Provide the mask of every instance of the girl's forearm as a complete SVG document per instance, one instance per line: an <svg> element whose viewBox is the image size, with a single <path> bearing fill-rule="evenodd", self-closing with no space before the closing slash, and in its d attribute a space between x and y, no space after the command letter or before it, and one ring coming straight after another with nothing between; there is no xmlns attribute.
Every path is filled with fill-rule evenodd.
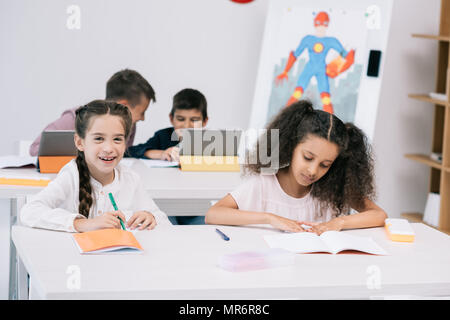
<svg viewBox="0 0 450 320"><path fill-rule="evenodd" d="M347 229L364 228L377 227L384 226L384 222L388 215L382 210L375 209L371 209L366 211L350 215L345 216L341 216L337 218L341 221L341 229Z"/></svg>
<svg viewBox="0 0 450 320"><path fill-rule="evenodd" d="M205 222L208 224L238 225L259 224L270 224L270 213L260 212L243 211L238 209L231 208L223 206L214 206L210 208L205 217Z"/></svg>

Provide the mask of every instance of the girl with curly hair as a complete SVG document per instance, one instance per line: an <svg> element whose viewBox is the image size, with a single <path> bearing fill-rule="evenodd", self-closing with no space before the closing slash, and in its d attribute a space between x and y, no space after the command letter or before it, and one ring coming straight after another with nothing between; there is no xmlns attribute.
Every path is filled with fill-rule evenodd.
<svg viewBox="0 0 450 320"><path fill-rule="evenodd" d="M269 142L261 135L252 154L256 163L251 163L248 155L245 170L250 176L245 183L227 195L210 208L206 215L205 221L209 224L239 225L256 224L269 224L278 229L293 232L309 231L320 234L326 231L383 226L387 215L383 210L373 202L374 197L373 164L370 147L363 132L351 123L344 123L334 115L320 110L315 110L310 102L301 100L282 110L269 125L267 132L278 130L278 141L272 138ZM274 161L262 161L260 154L261 149L266 149ZM357 213L350 214L351 209L356 209ZM275 173L267 174L273 168Z"/></svg>
<svg viewBox="0 0 450 320"><path fill-rule="evenodd" d="M127 167L120 164L126 149L126 143L132 128L132 117L128 107L112 101L95 100L76 110L74 141L78 151L77 157L62 168L55 179L22 208L20 216L22 224L33 227L72 232L82 232L100 229L121 227L119 217L126 222L127 228L134 229L153 229L157 225L165 224L171 225L167 217L147 195L138 175ZM109 197L110 192L122 211L115 211Z"/></svg>

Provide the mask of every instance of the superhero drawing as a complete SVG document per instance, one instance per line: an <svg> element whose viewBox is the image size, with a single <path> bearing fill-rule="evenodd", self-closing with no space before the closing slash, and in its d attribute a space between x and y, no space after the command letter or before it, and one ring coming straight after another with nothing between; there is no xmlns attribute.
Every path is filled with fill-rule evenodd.
<svg viewBox="0 0 450 320"><path fill-rule="evenodd" d="M281 84L284 80L288 80L288 73L298 58L304 50L308 50L309 59L302 71L298 79L294 92L285 105L288 106L301 98L308 86L312 77L315 77L321 100L323 110L330 113L334 113L333 106L331 99L329 83L329 78L335 78L350 68L354 64L355 53L354 49L347 51L335 37L326 36L326 34L330 20L329 16L326 12L322 11L315 16L314 21L315 34L304 36L296 50L290 52L286 65L283 72L277 75L275 81L276 85ZM327 55L331 49L335 50L340 55L327 64L326 59Z"/></svg>

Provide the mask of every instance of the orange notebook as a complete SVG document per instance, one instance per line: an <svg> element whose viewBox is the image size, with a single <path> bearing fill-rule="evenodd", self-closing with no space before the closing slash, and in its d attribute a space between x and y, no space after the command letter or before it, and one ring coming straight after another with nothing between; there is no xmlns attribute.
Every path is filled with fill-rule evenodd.
<svg viewBox="0 0 450 320"><path fill-rule="evenodd" d="M131 232L119 229L101 229L103 230L98 230L81 233L73 234L73 238L81 254L88 254L111 253L117 254L138 253L143 252L143 249L139 243Z"/></svg>
<svg viewBox="0 0 450 320"><path fill-rule="evenodd" d="M42 173L57 173L69 162L76 157L72 156L40 156L38 157L39 161L39 172Z"/></svg>

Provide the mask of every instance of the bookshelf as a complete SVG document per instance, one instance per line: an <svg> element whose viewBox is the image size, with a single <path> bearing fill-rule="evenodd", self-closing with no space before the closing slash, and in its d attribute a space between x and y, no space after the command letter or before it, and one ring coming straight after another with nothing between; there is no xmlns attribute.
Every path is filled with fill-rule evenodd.
<svg viewBox="0 0 450 320"><path fill-rule="evenodd" d="M419 93L409 94L409 98L429 103L434 109L433 131L432 136L431 152L442 153L442 162L435 161L425 154L406 154L405 158L424 164L430 168L429 192L440 193L440 201L439 224L437 228L442 231L450 235L450 52L449 48L450 40L450 0L441 0L440 26L438 35L416 34L411 35L416 38L438 41L438 58L436 78L436 88L435 92L439 93L446 94L446 100L440 100L431 98L428 94ZM423 213L403 213L402 216L412 222L423 222Z"/></svg>

